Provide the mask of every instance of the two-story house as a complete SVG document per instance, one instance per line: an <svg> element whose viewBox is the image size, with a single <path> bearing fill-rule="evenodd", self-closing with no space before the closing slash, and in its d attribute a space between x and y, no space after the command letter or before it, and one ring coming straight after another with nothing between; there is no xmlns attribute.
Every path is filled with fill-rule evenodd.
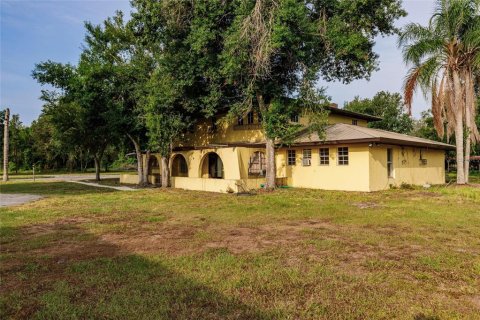
<svg viewBox="0 0 480 320"><path fill-rule="evenodd" d="M366 127L368 122L380 120L379 118L340 109L333 105L329 108L329 124L326 130L326 138L322 140L314 133L300 133L289 146L279 144L275 158L277 178L277 184L295 187L355 191L373 191L387 189L391 186L397 186L403 183L416 185L445 183L445 151L455 148L451 145L416 137ZM221 192L240 192L261 187L265 182L265 138L258 114L252 112L232 123L218 124L217 119L204 120L174 148L170 161L171 185L175 188ZM149 158L151 170L150 175L151 181L159 182L159 156L154 154ZM291 121L306 125L307 120L301 117L293 117ZM135 181L127 176L122 176L122 182Z"/></svg>

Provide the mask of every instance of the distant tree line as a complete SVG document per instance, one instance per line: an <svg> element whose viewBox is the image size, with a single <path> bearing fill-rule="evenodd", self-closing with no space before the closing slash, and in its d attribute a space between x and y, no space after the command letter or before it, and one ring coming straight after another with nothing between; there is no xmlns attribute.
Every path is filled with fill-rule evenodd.
<svg viewBox="0 0 480 320"><path fill-rule="evenodd" d="M49 117L44 114L27 126L22 123L18 114L13 114L10 119L9 130L10 143L9 144L9 171L15 173L26 171L31 171L34 164L39 171L57 171L62 170L70 172L77 171L85 171L93 166L93 159L89 154L80 148L66 148L62 145L62 141L54 136L54 126ZM116 169L128 168L133 165L133 161L124 156L130 148L121 144L107 148L102 166L106 170L115 165ZM0 112L0 139L3 140L5 109Z"/></svg>

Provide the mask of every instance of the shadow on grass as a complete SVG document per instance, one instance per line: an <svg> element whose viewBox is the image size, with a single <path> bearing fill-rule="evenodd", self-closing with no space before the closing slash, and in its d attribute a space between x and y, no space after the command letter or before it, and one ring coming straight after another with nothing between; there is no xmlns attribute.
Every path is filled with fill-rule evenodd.
<svg viewBox="0 0 480 320"><path fill-rule="evenodd" d="M65 182L16 182L12 183L0 184L0 193L20 193L44 195L77 195L97 193L105 193L118 192L115 189L103 188L89 186L75 183Z"/></svg>
<svg viewBox="0 0 480 320"><path fill-rule="evenodd" d="M46 319L84 319L88 318L117 319L270 319L275 318L244 303L237 298L228 296L217 291L198 281L181 274L173 262L160 257L150 259L126 252L114 244L102 240L91 234L74 224L34 225L14 231L17 236L2 238L2 261L0 268L2 283L0 290L0 317L18 319L35 318Z"/></svg>

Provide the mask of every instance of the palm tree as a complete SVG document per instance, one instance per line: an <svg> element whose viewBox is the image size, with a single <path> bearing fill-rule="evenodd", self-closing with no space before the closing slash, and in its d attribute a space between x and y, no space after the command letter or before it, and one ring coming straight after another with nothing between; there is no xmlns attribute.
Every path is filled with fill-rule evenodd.
<svg viewBox="0 0 480 320"><path fill-rule="evenodd" d="M476 113L475 103L476 99L474 85L475 74L480 70L480 0L438 0L434 13L427 27L412 23L405 27L399 38L399 46L403 46L403 54L405 62L412 65L405 80L404 89L405 102L410 110L415 89L419 86L425 94L431 93L432 111L435 127L440 137L444 136L446 126L446 133L449 138L454 132L456 142L457 184L463 184L468 182L468 162L471 144L480 141L480 136L474 120ZM467 142L463 141L465 129L467 133Z"/></svg>

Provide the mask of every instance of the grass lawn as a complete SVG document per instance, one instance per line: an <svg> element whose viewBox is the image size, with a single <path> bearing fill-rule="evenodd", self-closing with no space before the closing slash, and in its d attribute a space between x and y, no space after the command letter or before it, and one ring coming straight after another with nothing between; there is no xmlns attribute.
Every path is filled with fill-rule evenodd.
<svg viewBox="0 0 480 320"><path fill-rule="evenodd" d="M1 232L0 277L0 318L31 319L339 319L480 319L480 188L451 186L409 190L400 189L371 193L336 192L299 189L286 189L254 196L243 196L175 190L146 189L134 192L124 192L69 183L16 181L0 185L1 193L29 193L45 195L42 200L12 208L0 208Z"/></svg>

